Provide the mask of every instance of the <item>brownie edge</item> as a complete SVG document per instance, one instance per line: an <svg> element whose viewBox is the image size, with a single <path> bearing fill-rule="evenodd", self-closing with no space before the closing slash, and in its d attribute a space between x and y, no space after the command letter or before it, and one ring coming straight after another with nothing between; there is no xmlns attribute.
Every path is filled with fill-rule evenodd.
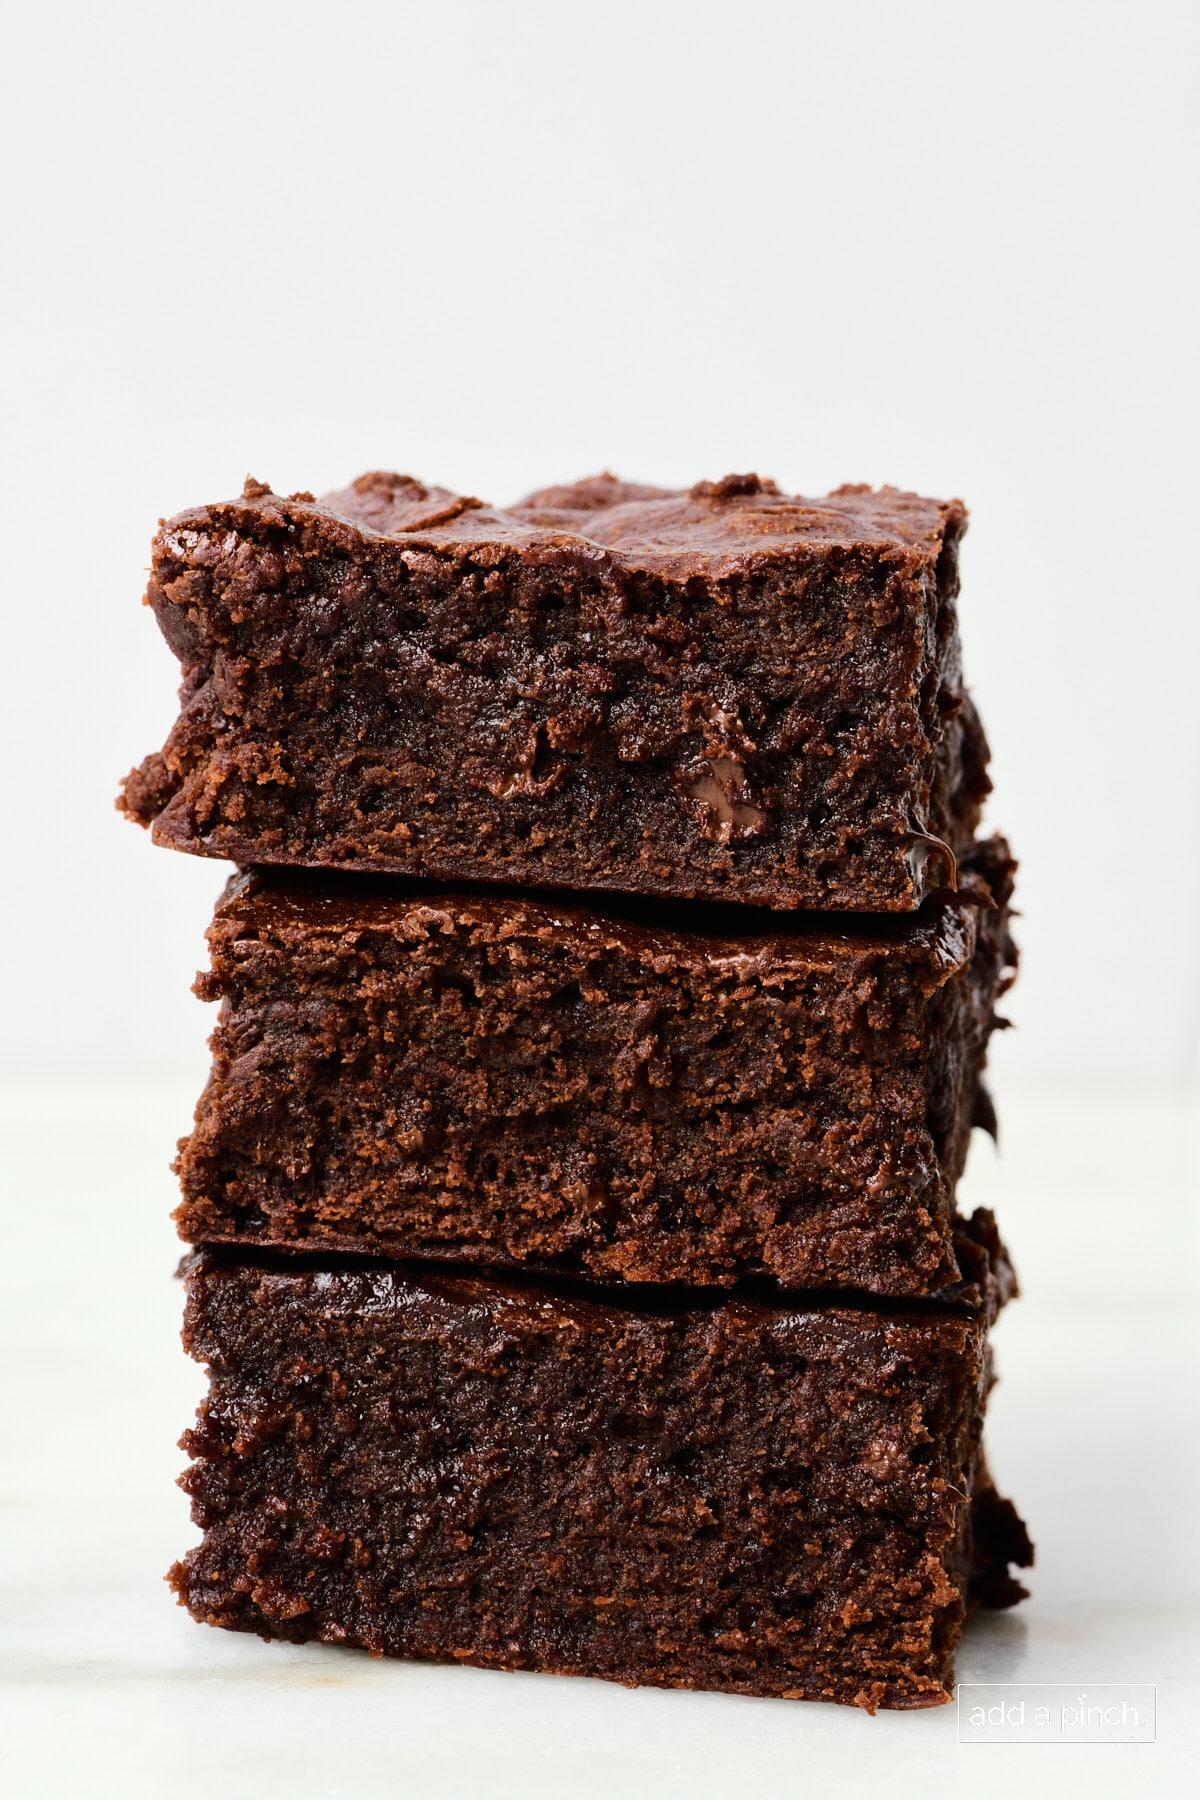
<svg viewBox="0 0 1200 1800"><path fill-rule="evenodd" d="M954 1649L971 1599L1009 1604L1020 1596L1007 1565L1029 1559L1023 1529L993 1496L978 1446L989 1373L984 1321L814 1305L777 1309L742 1300L697 1306L595 1304L535 1284L423 1273L411 1266L290 1268L282 1261L202 1251L189 1262L185 1345L211 1368L211 1391L183 1445L195 1460L183 1480L205 1538L169 1574L180 1599L198 1620L269 1637L358 1645L376 1654L598 1676L623 1682L906 1708L936 1705L951 1698Z"/></svg>

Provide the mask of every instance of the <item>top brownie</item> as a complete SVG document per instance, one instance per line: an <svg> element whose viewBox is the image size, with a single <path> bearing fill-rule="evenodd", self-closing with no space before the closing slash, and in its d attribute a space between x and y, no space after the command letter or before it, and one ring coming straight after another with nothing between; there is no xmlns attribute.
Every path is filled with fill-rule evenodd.
<svg viewBox="0 0 1200 1800"><path fill-rule="evenodd" d="M165 845L248 863L371 869L437 877L686 897L708 895L773 907L906 912L955 882L955 857L970 846L988 786L986 743L962 682L955 602L964 507L890 489L842 488L819 502L790 497L755 476L733 476L681 492L624 484L608 475L536 494L504 512L394 474L372 474L319 502L304 494L284 499L251 480L241 500L185 511L159 530L147 599L184 670L181 713L164 747L127 778L122 805Z"/></svg>

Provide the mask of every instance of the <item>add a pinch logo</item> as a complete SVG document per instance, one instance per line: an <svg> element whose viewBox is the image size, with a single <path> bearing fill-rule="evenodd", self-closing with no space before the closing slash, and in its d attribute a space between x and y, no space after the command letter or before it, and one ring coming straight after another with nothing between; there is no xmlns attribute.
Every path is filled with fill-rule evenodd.
<svg viewBox="0 0 1200 1800"><path fill-rule="evenodd" d="M1099 1684L1077 1687L1067 1684L960 1684L957 1690L959 1742L1092 1743L1154 1742L1156 1733L1156 1687L1152 1684Z"/></svg>

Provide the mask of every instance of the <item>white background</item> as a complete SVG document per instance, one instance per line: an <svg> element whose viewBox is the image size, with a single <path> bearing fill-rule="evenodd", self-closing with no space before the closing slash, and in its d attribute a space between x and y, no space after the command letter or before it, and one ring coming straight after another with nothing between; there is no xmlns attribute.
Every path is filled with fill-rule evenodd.
<svg viewBox="0 0 1200 1800"><path fill-rule="evenodd" d="M8 5L0 45L3 690L4 1154L9 1190L0 1255L0 1789L15 1796L443 1796L835 1794L1177 1793L1196 1717L1195 1083L1200 1026L1200 608L1197 591L1197 11L1182 0L849 0L392 4L43 2ZM499 501L601 468L664 484L752 468L811 495L847 480L887 481L969 501L962 612L967 664L996 752L992 815L1021 855L1023 973L995 1059L1005 1153L975 1146L965 1199L995 1203L1025 1279L1025 1299L1001 1322L992 1450L1040 1545L1029 1605L967 1636L963 1679L1160 1683L1160 1743L1151 1750L957 1749L949 1712L868 1720L844 1712L371 1663L348 1653L295 1652L199 1630L170 1605L159 1572L194 1536L170 1479L199 1378L174 1348L170 1154L206 1069L206 1013L187 993L222 867L157 850L111 809L119 775L162 741L174 713L175 666L138 599L158 515L237 492L247 470L281 489L326 489L386 466Z"/></svg>
<svg viewBox="0 0 1200 1800"><path fill-rule="evenodd" d="M971 504L962 607L967 663L995 748L992 815L1021 855L1026 966L1003 1066L1023 1075L1182 1079L1194 1069L1200 1028L1197 464L1197 9L1171 0L945 0L538 3L59 3L10 8L2 117L6 199L4 533L7 906L16 912L5 1053L20 1069L200 1070L203 1017L186 993L219 870L156 852L109 808L119 775L162 741L174 712L175 665L139 601L157 517L238 491L247 469L281 489L327 490L369 467L393 467L496 501L607 466L629 477L673 484L751 467L815 495L845 480L887 481Z"/></svg>

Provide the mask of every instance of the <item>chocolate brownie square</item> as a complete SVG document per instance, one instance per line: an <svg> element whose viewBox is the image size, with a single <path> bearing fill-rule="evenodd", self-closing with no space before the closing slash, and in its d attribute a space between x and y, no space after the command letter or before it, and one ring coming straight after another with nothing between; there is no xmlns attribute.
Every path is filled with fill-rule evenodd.
<svg viewBox="0 0 1200 1800"><path fill-rule="evenodd" d="M954 1196L972 1124L990 1117L981 1077L996 999L1013 975L1007 912L1013 863L997 838L967 857L959 895L910 915L873 920L769 914L742 908L643 902L604 909L492 890L435 892L329 875L305 881L265 872L233 879L208 933L213 963L197 991L222 1002L211 1077L178 1162L184 1197L176 1219L186 1240L307 1247L521 1265L608 1280L708 1283L764 1274L790 1287L840 1286L896 1295L927 1295L960 1278L952 1237Z"/></svg>
<svg viewBox="0 0 1200 1800"><path fill-rule="evenodd" d="M955 603L964 507L895 490L845 487L819 501L791 497L750 475L673 492L600 478L542 492L503 512L398 475L372 474L320 502L249 483L241 500L186 511L161 528L147 598L183 668L182 711L165 747L128 777L122 806L166 845L245 863L388 871L442 879L735 900L780 909L914 910L929 893L954 886L955 858L970 847L987 787L985 741L963 686Z"/></svg>
<svg viewBox="0 0 1200 1800"><path fill-rule="evenodd" d="M195 1461L183 1480L204 1538L170 1573L181 1600L199 1621L278 1638L363 1646L372 1653L604 1677L624 1682L910 1708L950 1699L955 1648L971 1598L1007 1605L1023 1594L1008 1568L1032 1559L1024 1527L989 1485L979 1434L989 1379L985 1321L942 1312L669 1297L630 1302L393 1265L319 1267L205 1251L190 1265L185 1343L211 1370L211 1391L184 1443Z"/></svg>

